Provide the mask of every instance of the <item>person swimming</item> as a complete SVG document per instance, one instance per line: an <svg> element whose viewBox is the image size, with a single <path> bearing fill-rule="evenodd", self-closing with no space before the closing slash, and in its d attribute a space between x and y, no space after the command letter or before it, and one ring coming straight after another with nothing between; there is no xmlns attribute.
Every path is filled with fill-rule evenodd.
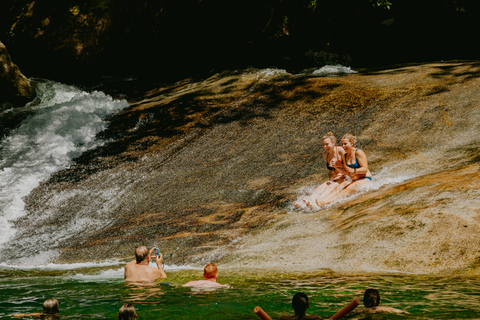
<svg viewBox="0 0 480 320"><path fill-rule="evenodd" d="M330 194L338 194L344 187L350 183L350 180L346 179L346 173L343 166L345 152L343 148L336 146L336 138L331 131L326 134L322 138L324 151L323 151L322 156L325 161L329 176L329 180L316 187L314 191L310 196L301 199L301 201L294 201L292 205L296 208L303 208L307 207L313 209L318 209L316 202Z"/></svg>
<svg viewBox="0 0 480 320"><path fill-rule="evenodd" d="M127 304L129 303L122 305L119 310L118 316L118 320L136 320L137 318L136 310L133 304Z"/></svg>
<svg viewBox="0 0 480 320"><path fill-rule="evenodd" d="M278 319L281 320L296 320L309 319L307 320L321 319L321 317L315 314L311 315L306 315L306 311L309 307L309 299L307 295L305 293L299 292L294 295L292 299L292 308L294 309L295 315L293 316L282 316Z"/></svg>
<svg viewBox="0 0 480 320"><path fill-rule="evenodd" d="M217 282L218 277L219 277L217 265L216 267L215 263L210 263L204 267L204 275L203 273L204 280L198 280L190 281L182 285L184 287L208 288L228 288L231 286L228 284L221 284Z"/></svg>
<svg viewBox="0 0 480 320"><path fill-rule="evenodd" d="M344 187L342 190L337 193L331 193L323 198L316 200L316 204L320 207L329 204L333 201L353 195L363 190L366 184L371 183L372 179L372 175L370 171L369 172L367 157L364 151L355 147L356 137L348 133L341 138L342 147L345 152L344 157L343 168L338 167L339 171L347 175L351 178L352 182Z"/></svg>
<svg viewBox="0 0 480 320"><path fill-rule="evenodd" d="M374 289L367 289L364 293L363 303L365 308L355 311L354 313L368 314L377 313L383 313L404 314L409 314L408 312L390 307L384 306L379 306L381 299L378 290Z"/></svg>
<svg viewBox="0 0 480 320"><path fill-rule="evenodd" d="M43 312L41 313L19 314L13 314L14 317L32 317L46 319L56 319L60 317L59 312L59 302L57 299L53 298L48 298L43 304Z"/></svg>

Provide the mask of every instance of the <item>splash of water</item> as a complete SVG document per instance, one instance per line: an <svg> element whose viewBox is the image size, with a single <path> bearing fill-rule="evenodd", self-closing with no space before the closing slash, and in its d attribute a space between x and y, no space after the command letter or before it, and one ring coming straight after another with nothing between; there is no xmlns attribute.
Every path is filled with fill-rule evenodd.
<svg viewBox="0 0 480 320"><path fill-rule="evenodd" d="M41 81L38 86L39 100L24 107L33 109L34 113L27 118L0 143L0 245L11 239L15 232L11 227L10 221L18 218L26 214L23 198L53 173L71 166L73 159L88 150L102 145L103 141L96 139L96 134L105 129L107 116L128 106L125 100L115 100L103 93L97 91L89 93L68 85L47 81Z"/></svg>

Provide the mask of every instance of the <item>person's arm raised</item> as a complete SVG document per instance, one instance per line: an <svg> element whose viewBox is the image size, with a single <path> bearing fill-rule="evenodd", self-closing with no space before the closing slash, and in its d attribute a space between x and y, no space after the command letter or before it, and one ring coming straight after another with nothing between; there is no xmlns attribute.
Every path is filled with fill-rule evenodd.
<svg viewBox="0 0 480 320"><path fill-rule="evenodd" d="M162 266L163 259L163 255L160 253L159 252L159 256L155 256L156 260L157 267L159 272L158 274L160 275L159 278L167 278L167 276Z"/></svg>

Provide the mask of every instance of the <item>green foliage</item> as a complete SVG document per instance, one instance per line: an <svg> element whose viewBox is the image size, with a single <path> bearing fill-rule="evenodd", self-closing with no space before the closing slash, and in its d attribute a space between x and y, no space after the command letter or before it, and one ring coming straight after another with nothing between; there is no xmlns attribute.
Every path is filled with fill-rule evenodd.
<svg viewBox="0 0 480 320"><path fill-rule="evenodd" d="M386 0L368 0L376 6L378 7L382 7L386 9L390 10L392 3L390 1Z"/></svg>

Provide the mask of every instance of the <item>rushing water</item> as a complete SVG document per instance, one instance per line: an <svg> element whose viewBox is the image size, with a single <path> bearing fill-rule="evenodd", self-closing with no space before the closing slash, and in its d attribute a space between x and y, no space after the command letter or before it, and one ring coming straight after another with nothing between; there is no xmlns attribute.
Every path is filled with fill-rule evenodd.
<svg viewBox="0 0 480 320"><path fill-rule="evenodd" d="M23 198L41 182L49 178L51 174L66 168L72 164L72 160L88 150L99 146L104 142L96 138L97 133L105 129L106 125L105 117L129 105L125 100L116 101L101 92L86 92L74 87L49 81L40 81L38 85L38 98L24 107L32 113L16 128L9 133L0 143L0 246L11 239L15 232L10 222L26 214ZM3 113L16 112L13 110L4 110Z"/></svg>

